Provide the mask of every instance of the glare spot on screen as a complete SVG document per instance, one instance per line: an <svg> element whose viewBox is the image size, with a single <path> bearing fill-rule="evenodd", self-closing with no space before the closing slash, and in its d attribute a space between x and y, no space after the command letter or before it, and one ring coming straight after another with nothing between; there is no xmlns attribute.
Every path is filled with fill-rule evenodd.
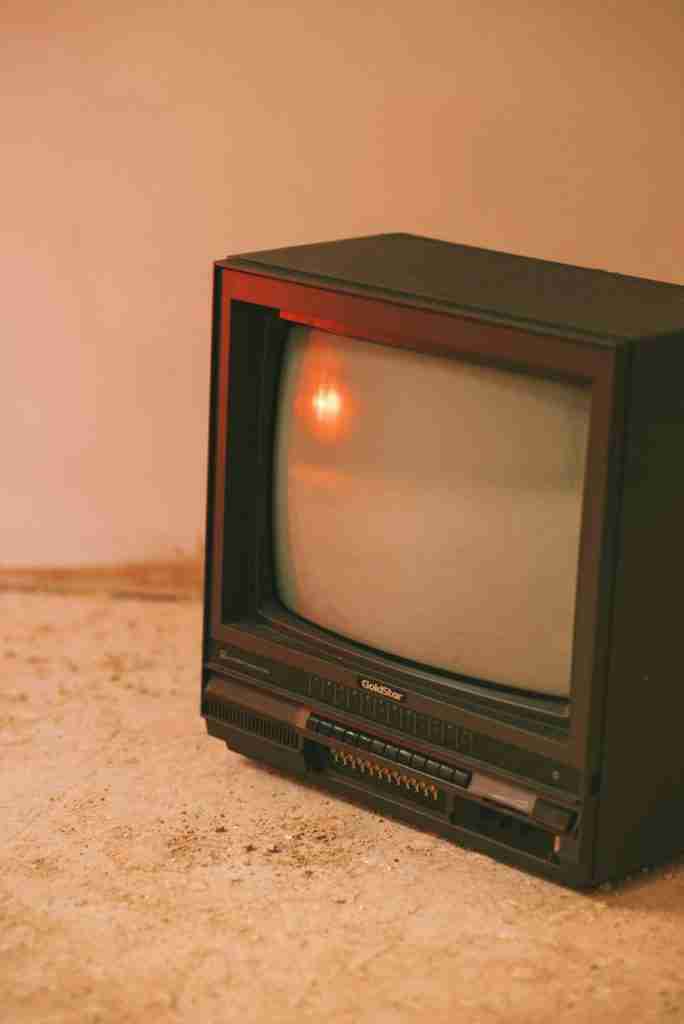
<svg viewBox="0 0 684 1024"><path fill-rule="evenodd" d="M338 391L333 388L319 388L315 393L312 400L313 409L316 417L319 422L332 422L336 420L340 413L342 405L341 397Z"/></svg>
<svg viewBox="0 0 684 1024"><path fill-rule="evenodd" d="M340 443L350 436L359 413L358 399L350 390L347 380L347 368L344 353L337 350L326 335L314 333L313 342L302 347L300 360L296 364L294 411L302 426L316 443L324 445Z"/></svg>

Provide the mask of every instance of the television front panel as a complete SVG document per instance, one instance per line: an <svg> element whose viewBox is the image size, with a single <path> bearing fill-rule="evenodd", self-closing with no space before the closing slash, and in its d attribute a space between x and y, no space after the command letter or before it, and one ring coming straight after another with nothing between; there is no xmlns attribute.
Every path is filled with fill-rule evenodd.
<svg viewBox="0 0 684 1024"><path fill-rule="evenodd" d="M231 748L513 864L573 886L597 885L684 850L684 757L680 734L684 695L679 679L680 590L684 571L684 490L679 469L684 442L684 288L404 235L384 235L233 257L216 264L201 710L209 732Z"/></svg>

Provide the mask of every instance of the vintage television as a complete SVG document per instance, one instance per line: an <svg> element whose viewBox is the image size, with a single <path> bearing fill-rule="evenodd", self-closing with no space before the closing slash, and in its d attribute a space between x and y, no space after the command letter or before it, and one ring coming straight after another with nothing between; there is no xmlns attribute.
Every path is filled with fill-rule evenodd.
<svg viewBox="0 0 684 1024"><path fill-rule="evenodd" d="M235 256L216 264L201 709L209 732L233 749L481 851L572 886L592 885L672 856L684 848L684 600L684 287L400 234L388 234Z"/></svg>

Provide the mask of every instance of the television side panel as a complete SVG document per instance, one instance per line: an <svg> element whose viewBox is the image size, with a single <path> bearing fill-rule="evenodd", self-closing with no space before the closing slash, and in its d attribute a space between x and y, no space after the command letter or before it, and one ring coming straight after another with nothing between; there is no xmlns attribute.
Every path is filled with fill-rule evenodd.
<svg viewBox="0 0 684 1024"><path fill-rule="evenodd" d="M625 455L614 603L613 636L605 709L602 770L594 862L595 882L624 875L644 865L660 862L684 850L684 744L681 737L684 718L684 682L682 665L684 556L684 331L635 345L630 374Z"/></svg>
<svg viewBox="0 0 684 1024"><path fill-rule="evenodd" d="M215 264L213 275L212 300L211 348L209 391L209 416L207 446L207 470L206 483L203 600L202 665L207 661L210 632L213 558L214 550L213 538L214 528L214 492L216 449L216 429L219 364L221 340L221 323L223 271ZM202 672L202 689L203 691L206 673Z"/></svg>

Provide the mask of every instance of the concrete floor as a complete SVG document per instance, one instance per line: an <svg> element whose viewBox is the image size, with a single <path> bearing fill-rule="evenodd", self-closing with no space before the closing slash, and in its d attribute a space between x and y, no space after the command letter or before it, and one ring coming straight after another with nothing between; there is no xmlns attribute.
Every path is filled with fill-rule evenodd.
<svg viewBox="0 0 684 1024"><path fill-rule="evenodd" d="M198 711L200 605L195 601L6 592L0 595L3 640L0 725L4 739L0 752L0 1020L5 1024L124 1024L128 1022L275 1022L332 1020L352 1024L415 1021L453 1024L684 1021L684 862L589 895L575 894L327 796L242 758L206 736Z"/></svg>

